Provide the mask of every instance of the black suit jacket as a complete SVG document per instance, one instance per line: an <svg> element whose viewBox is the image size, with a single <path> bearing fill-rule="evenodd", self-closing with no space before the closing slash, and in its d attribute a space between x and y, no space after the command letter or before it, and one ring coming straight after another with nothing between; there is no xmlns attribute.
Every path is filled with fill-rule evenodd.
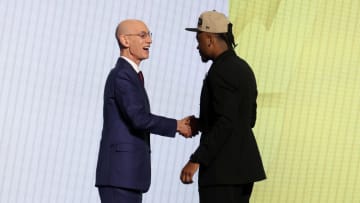
<svg viewBox="0 0 360 203"><path fill-rule="evenodd" d="M199 146L190 159L194 162L200 163L199 178L199 186L211 185L234 184L243 184L258 181L266 178L262 162L255 138L252 129L254 127L256 119L256 107L257 89L255 77L251 69L248 64L237 56L234 51L230 50L225 52L215 59L204 81L201 94L200 107L200 115L199 120L202 133Z"/></svg>

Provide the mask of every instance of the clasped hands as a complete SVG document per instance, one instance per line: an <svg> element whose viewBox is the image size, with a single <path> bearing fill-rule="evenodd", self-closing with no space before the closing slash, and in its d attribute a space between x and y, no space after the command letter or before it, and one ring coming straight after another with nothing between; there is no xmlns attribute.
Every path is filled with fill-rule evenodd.
<svg viewBox="0 0 360 203"><path fill-rule="evenodd" d="M193 116L188 116L180 120L177 120L177 132L181 134L182 136L186 138L190 138L198 134L199 130L198 129L198 120L195 116L191 115Z"/></svg>

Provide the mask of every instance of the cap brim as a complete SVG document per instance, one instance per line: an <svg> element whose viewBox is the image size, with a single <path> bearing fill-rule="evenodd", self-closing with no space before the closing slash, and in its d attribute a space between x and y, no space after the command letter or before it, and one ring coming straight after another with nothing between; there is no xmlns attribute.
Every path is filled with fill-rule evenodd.
<svg viewBox="0 0 360 203"><path fill-rule="evenodd" d="M197 28L185 28L186 31L197 32L200 30Z"/></svg>

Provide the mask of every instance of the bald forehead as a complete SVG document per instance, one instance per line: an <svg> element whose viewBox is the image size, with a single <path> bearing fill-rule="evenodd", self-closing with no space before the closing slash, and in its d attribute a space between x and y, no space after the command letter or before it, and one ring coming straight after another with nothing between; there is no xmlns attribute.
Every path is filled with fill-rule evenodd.
<svg viewBox="0 0 360 203"><path fill-rule="evenodd" d="M141 32L143 31L148 32L148 29L144 22L140 21L141 20L131 19L127 19L129 20L125 20L121 22L120 22L117 28L117 35L129 34Z"/></svg>

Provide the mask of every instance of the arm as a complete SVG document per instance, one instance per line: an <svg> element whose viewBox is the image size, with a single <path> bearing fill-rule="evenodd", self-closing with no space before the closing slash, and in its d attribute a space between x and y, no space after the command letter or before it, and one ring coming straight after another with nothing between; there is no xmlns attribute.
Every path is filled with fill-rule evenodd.
<svg viewBox="0 0 360 203"><path fill-rule="evenodd" d="M208 98L211 102L211 113L215 117L210 119L215 123L208 129L205 129L202 136L199 147L197 149L190 158L191 162L200 163L206 167L215 157L222 148L229 137L233 135L236 122L237 118L239 101L241 101L239 91L236 86L236 81L231 80L231 76L216 73L212 73L212 75L209 74L208 83L205 85L209 85L209 91L211 91L212 98Z"/></svg>
<svg viewBox="0 0 360 203"><path fill-rule="evenodd" d="M173 119L151 114L149 104L148 106L147 97L144 91L137 81L136 75L131 75L131 72L120 71L115 75L114 86L115 98L116 104L122 115L132 128L139 130L171 137L174 137L177 129L177 121Z"/></svg>
<svg viewBox="0 0 360 203"><path fill-rule="evenodd" d="M209 99L213 100L214 115L216 115L215 122L214 126L209 130L203 133L199 146L188 162L184 167L181 172L180 176L180 180L185 184L191 184L193 181L193 177L196 172L201 164L207 166L215 157L218 152L222 148L224 144L227 140L232 134L232 122L236 111L236 107L237 103L235 99L236 98L235 91L227 88L225 88L221 85L216 85L218 86L214 86L213 92L212 92L214 96Z"/></svg>

